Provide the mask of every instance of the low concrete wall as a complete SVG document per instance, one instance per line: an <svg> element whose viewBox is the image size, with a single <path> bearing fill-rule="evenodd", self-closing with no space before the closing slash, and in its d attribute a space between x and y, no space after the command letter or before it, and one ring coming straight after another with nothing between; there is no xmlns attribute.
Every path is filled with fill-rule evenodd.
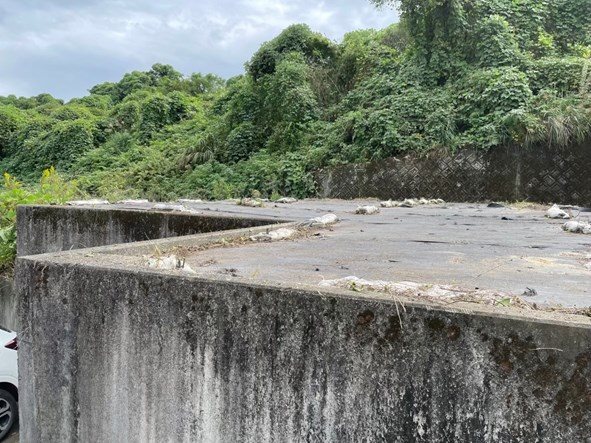
<svg viewBox="0 0 591 443"><path fill-rule="evenodd" d="M290 290L231 281L212 281L183 276L67 263L67 253L57 260L50 255L17 258L16 279L22 299L23 331L19 356L22 442L99 441L177 441L254 442L275 441L530 442L582 442L591 437L591 323L513 317L491 312L465 312L407 303L405 311L396 301L347 293Z"/></svg>
<svg viewBox="0 0 591 443"><path fill-rule="evenodd" d="M230 217L172 212L161 212L104 207L92 208L53 206L18 206L17 211L17 254L21 256L75 249L139 241L258 226L280 222L280 220L258 217Z"/></svg>
<svg viewBox="0 0 591 443"><path fill-rule="evenodd" d="M173 237L258 226L282 222L274 218L256 217L235 217L169 212L158 212L141 210L121 209L111 207L89 208L61 206L24 206L17 207L17 256L30 255L107 245ZM17 307L19 303L11 280L0 278L0 324L18 331Z"/></svg>
<svg viewBox="0 0 591 443"><path fill-rule="evenodd" d="M13 330L18 330L18 317L17 312L18 304L14 288L12 275L0 275L0 325Z"/></svg>

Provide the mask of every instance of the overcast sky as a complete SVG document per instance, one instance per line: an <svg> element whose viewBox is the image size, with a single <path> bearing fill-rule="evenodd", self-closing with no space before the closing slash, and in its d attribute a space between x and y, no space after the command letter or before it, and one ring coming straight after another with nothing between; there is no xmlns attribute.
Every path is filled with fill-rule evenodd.
<svg viewBox="0 0 591 443"><path fill-rule="evenodd" d="M157 62L171 64L186 75L195 72L212 72L227 78L242 72L244 64L261 43L270 39L291 23L305 23L334 40L339 40L348 31L363 28L381 28L398 20L396 12L390 9L378 10L365 0L64 0L0 0L0 95L14 94L28 96L46 92L63 99L84 95L91 86L104 81L117 81L126 71L145 70Z"/></svg>

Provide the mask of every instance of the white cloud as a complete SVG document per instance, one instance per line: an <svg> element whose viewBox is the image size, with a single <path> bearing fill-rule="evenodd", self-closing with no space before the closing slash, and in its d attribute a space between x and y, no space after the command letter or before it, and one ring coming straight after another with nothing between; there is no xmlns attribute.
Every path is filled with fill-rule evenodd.
<svg viewBox="0 0 591 443"><path fill-rule="evenodd" d="M30 95L47 92L63 98L82 95L94 84L104 81L116 81L126 72L137 69L147 69L155 62L170 63L183 72L214 72L228 78L243 71L243 65L262 42L272 39L280 30L293 23L308 23L312 29L323 33L333 40L339 39L348 31L368 27L381 28L397 20L395 11L377 10L366 0L288 0L163 0L156 2L152 0L56 0L47 1L20 0L11 3L10 7L0 6L0 94Z"/></svg>
<svg viewBox="0 0 591 443"><path fill-rule="evenodd" d="M321 2L310 10L307 14L308 18L307 22L313 23L317 26L327 25L334 17L337 11L327 9L324 2Z"/></svg>

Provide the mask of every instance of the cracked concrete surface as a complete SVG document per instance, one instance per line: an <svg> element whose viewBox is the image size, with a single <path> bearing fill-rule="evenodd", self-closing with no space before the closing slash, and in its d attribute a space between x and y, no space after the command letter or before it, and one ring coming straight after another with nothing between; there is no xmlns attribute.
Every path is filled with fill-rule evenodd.
<svg viewBox="0 0 591 443"><path fill-rule="evenodd" d="M336 200L304 200L288 205L265 204L262 208L243 207L227 202L206 202L186 205L204 215L216 214L237 217L262 217L270 219L302 221L329 212L337 215L342 221L333 227L303 239L266 244L249 244L191 252L185 260L200 275L214 278L229 269L235 269L234 275L260 282L282 282L288 284L317 285L322 279L335 279L353 275L361 278L394 281L412 281L425 284L457 285L469 289L488 289L520 295L530 288L536 290L537 296L526 298L530 302L558 304L574 307L591 307L591 271L586 265L586 258L591 251L591 240L586 236L566 233L561 230L562 221L546 219L544 210L501 208L490 208L482 204L447 204L409 208L382 208L381 212L370 216L354 214L357 206L375 204L374 200L341 201ZM581 213L579 221L590 220L591 214ZM134 205L134 209L142 209L145 205Z"/></svg>

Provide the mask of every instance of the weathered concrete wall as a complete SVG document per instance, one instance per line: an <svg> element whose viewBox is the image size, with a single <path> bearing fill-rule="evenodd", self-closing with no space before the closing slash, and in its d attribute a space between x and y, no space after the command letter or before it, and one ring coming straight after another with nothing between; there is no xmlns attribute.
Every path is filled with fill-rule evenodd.
<svg viewBox="0 0 591 443"><path fill-rule="evenodd" d="M21 383L21 439L26 442L101 441L149 442L171 441L260 442L269 441L534 442L582 442L591 437L591 329L589 322L571 323L437 309L408 304L405 311L395 301L351 295L299 291L120 269L93 268L77 264L57 263L49 256L18 258L16 268L17 285L22 298L23 330L19 359Z"/></svg>
<svg viewBox="0 0 591 443"><path fill-rule="evenodd" d="M344 165L321 171L317 176L320 197L345 198L376 197L384 199L402 199L412 197L435 197L457 202L468 202L494 200L501 201L516 201L525 200L550 203L573 204L591 207L591 175L588 168L591 163L591 141L585 144L564 149L542 146L527 149L522 147L499 148L488 151L463 149L455 153L434 151L423 155L408 155L360 164Z"/></svg>
<svg viewBox="0 0 591 443"><path fill-rule="evenodd" d="M12 330L18 330L18 321L17 310L18 304L14 288L12 275L0 275L0 325L1 325Z"/></svg>
<svg viewBox="0 0 591 443"><path fill-rule="evenodd" d="M17 211L17 251L19 256L131 242L250 227L280 222L280 220L257 217L248 218L242 217L222 217L207 215L172 212L160 212L111 208L113 207L97 208L67 207L59 206L18 206Z"/></svg>
<svg viewBox="0 0 591 443"><path fill-rule="evenodd" d="M115 244L126 243L242 228L260 226L280 222L281 220L262 217L233 217L172 212L155 212L107 207L103 208L90 208L55 206L25 206L17 207L17 254L21 256ZM17 296L11 281L0 280L0 324L18 331Z"/></svg>

